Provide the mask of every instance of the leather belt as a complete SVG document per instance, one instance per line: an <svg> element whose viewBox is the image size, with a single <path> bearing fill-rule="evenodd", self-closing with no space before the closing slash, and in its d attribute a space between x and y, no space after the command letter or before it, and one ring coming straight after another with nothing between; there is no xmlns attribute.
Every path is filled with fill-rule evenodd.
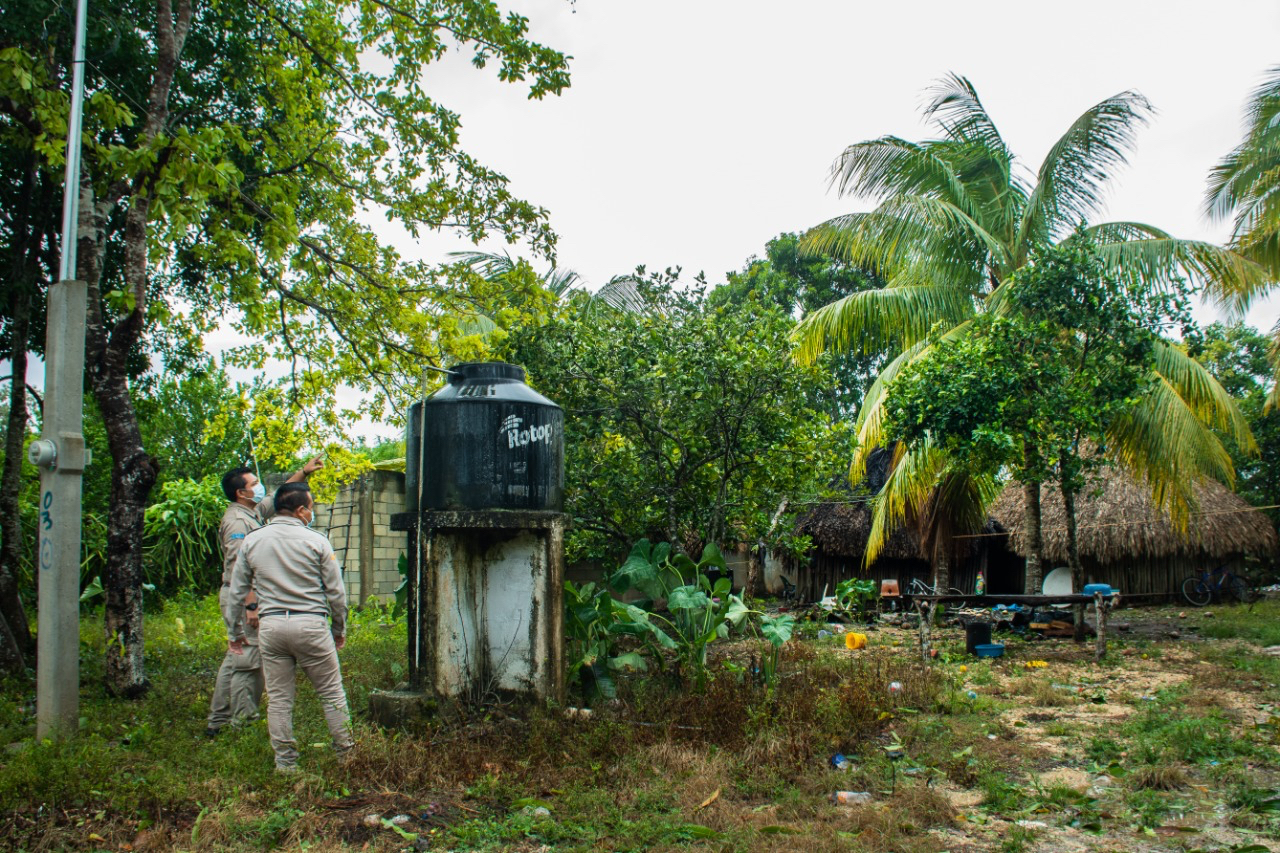
<svg viewBox="0 0 1280 853"><path fill-rule="evenodd" d="M302 611L282 609L273 609L260 612L259 615L260 618L269 616L282 615L305 615L326 617L328 614L324 612L312 611Z"/></svg>

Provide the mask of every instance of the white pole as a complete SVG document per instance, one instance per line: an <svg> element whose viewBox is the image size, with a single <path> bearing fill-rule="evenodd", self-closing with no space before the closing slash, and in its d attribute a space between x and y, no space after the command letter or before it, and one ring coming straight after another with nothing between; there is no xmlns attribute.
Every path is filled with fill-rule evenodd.
<svg viewBox="0 0 1280 853"><path fill-rule="evenodd" d="M80 576L82 471L89 460L82 432L82 403L87 290L85 282L75 280L79 200L82 114L87 0L78 0L72 72L72 88L68 126L62 241L58 282L50 288L47 311L45 394L42 438L29 447L29 459L41 468L39 523L39 570L37 693L37 738L67 737L77 730L79 703L79 586Z"/></svg>

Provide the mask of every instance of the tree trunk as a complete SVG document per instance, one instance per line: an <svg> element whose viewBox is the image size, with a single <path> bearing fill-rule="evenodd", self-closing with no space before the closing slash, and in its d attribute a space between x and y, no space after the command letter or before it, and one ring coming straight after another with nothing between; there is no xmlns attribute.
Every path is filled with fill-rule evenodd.
<svg viewBox="0 0 1280 853"><path fill-rule="evenodd" d="M142 448L137 422L125 387L122 392L108 386L100 391L95 383L95 397L102 412L114 458L103 584L105 596L104 616L106 637L105 686L110 695L132 699L144 695L150 687L144 668L142 567L143 523L147 499L157 477L156 465ZM106 400L125 403L128 411L107 414Z"/></svg>
<svg viewBox="0 0 1280 853"><path fill-rule="evenodd" d="M1028 552L1025 563L1025 576L1024 589L1026 594L1040 594L1043 571L1043 548L1039 483L1024 483L1024 534L1026 539Z"/></svg>
<svg viewBox="0 0 1280 853"><path fill-rule="evenodd" d="M750 555L746 583L743 595L758 598L763 596L766 591L764 587L765 561L767 551L766 540L774 532L783 516L786 512L789 504L789 498L783 498L779 504L771 520L770 525L764 536L758 540Z"/></svg>
<svg viewBox="0 0 1280 853"><path fill-rule="evenodd" d="M938 595L947 595L950 587L950 541L944 546L938 547L935 552L933 583Z"/></svg>
<svg viewBox="0 0 1280 853"><path fill-rule="evenodd" d="M1084 570L1078 553L1076 508L1075 501L1075 491L1067 482L1068 478L1064 476L1060 489L1062 495L1066 520L1068 562L1072 579L1072 591L1076 594L1082 594L1085 582ZM1085 639L1085 604L1076 604L1073 609L1074 615L1074 642L1084 643Z"/></svg>
<svg viewBox="0 0 1280 853"><path fill-rule="evenodd" d="M0 668L17 674L34 665L36 650L18 580L24 542L19 505L21 474L28 420L26 375L32 334L32 315L44 280L50 233L60 223L55 210L52 182L42 178L39 157L33 152L22 177L22 190L10 214L12 266L3 302L9 321L11 373L3 468L0 472L0 658Z"/></svg>
<svg viewBox="0 0 1280 853"><path fill-rule="evenodd" d="M144 449L138 419L129 394L127 354L141 336L146 274L146 219L149 208L148 199L134 197L125 220L125 280L135 296L136 309L114 324L108 333L101 307L99 254L81 252L81 275L89 284L89 316L86 351L91 388L103 421L112 458L112 482L108 518L106 560L102 580L105 601L104 616L106 639L105 686L109 695L137 699L149 690L144 664L142 566L143 522L148 496L157 479L157 466ZM82 233L98 234L106 222L101 209L91 203L82 206ZM92 187L86 183L81 190L92 198Z"/></svg>
<svg viewBox="0 0 1280 853"><path fill-rule="evenodd" d="M86 332L86 359L92 391L103 419L113 463L104 575L106 651L105 686L110 695L136 699L149 689L144 667L142 571L143 519L148 496L157 479L157 466L143 447L141 433L128 388L128 356L143 335L148 295L148 219L155 186L173 151L166 146L156 160L125 181L113 183L101 204L95 204L93 182L82 179L78 274L89 286ZM191 0L179 0L176 14L171 0L156 0L156 59L140 141L144 147L159 137L168 123L170 110L168 101L192 16ZM128 198L123 227L123 290L133 297L133 309L112 323L104 313L101 296L102 261L108 219L116 203Z"/></svg>
<svg viewBox="0 0 1280 853"><path fill-rule="evenodd" d="M10 356L12 367L10 390L10 405L5 441L3 469L0 473L0 618L6 627L0 633L0 646L11 646L0 651L0 664L10 671L21 672L29 661L34 661L34 644L17 580L23 542L18 502L21 485L21 468L27 423L26 371L30 313L30 296L24 294L16 298L10 332L12 343Z"/></svg>
<svg viewBox="0 0 1280 853"><path fill-rule="evenodd" d="M949 593L950 575L950 559L951 537L947 536L945 544L939 544L935 547L933 584L937 595L945 595ZM931 623L935 623L937 607L937 602L931 602L928 612L928 618Z"/></svg>
<svg viewBox="0 0 1280 853"><path fill-rule="evenodd" d="M748 563L745 581L742 592L743 598L758 598L762 596L762 584L765 547L763 541L759 541L755 547L750 549L748 556Z"/></svg>

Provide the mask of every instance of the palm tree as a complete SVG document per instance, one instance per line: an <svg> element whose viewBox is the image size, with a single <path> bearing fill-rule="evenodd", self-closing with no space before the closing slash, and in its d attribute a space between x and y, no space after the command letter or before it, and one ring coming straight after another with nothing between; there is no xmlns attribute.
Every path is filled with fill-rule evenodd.
<svg viewBox="0 0 1280 853"><path fill-rule="evenodd" d="M552 267L539 277L542 286L561 300L568 300L576 293L586 294L585 310L596 310L602 305L624 312L642 311L643 302L636 288L637 280L634 275L624 275L614 276L602 286L593 292L587 290L587 282L580 274L570 269ZM508 253L498 254L475 251L450 253L450 257L463 264L488 281L501 281L515 274L524 260L512 258Z"/></svg>
<svg viewBox="0 0 1280 853"><path fill-rule="evenodd" d="M856 422L859 444L850 477L859 480L870 450L893 443L882 431L886 388L903 367L929 351L931 333L944 342L962 336L979 313L1009 311L1002 285L1041 247L1086 234L1115 274L1131 286L1166 288L1187 277L1225 305L1240 306L1270 281L1264 268L1236 252L1204 242L1178 239L1151 225L1134 222L1087 224L1101 206L1103 192L1113 171L1125 163L1136 131L1154 114L1151 104L1137 92L1122 92L1086 110L1057 142L1033 175L1020 167L967 79L951 74L933 87L924 114L939 129L941 137L915 143L891 135L850 145L832 166L832 181L842 195L864 196L879 202L875 210L837 217L814 228L805 236L805 248L874 269L886 283L883 288L851 294L809 315L797 328L798 358L809 361L828 348L868 352L897 350L865 397ZM1185 519L1194 499L1190 483L1205 475L1231 482L1234 475L1229 456L1212 428L1227 430L1242 447L1253 447L1252 435L1229 395L1204 368L1172 344L1158 343L1155 353L1157 388L1111 429L1115 459L1148 481L1158 502ZM934 458L940 450L902 454L898 489L920 505L950 467ZM1027 483L1028 589L1039 589L1039 483ZM870 559L892 529L889 500L877 503L880 537L871 539ZM983 489L964 492L980 498Z"/></svg>
<svg viewBox="0 0 1280 853"><path fill-rule="evenodd" d="M1229 245L1239 253L1269 270L1273 277L1280 277L1280 65L1269 69L1266 79L1253 91L1246 109L1245 134L1242 142L1211 171L1205 211L1211 219L1218 221L1232 220L1232 233ZM1280 379L1280 322L1272 330L1272 359L1276 381ZM1269 407L1280 403L1280 380L1273 385L1268 401Z"/></svg>

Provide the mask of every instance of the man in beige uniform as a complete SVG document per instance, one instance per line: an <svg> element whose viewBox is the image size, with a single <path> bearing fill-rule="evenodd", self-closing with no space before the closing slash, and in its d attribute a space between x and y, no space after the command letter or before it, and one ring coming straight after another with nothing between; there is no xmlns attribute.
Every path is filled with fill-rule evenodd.
<svg viewBox="0 0 1280 853"><path fill-rule="evenodd" d="M337 653L345 644L347 603L340 567L327 537L308 528L314 519L312 495L304 483L286 483L277 490L274 500L276 514L266 526L246 536L233 571L229 596L233 606L226 619L229 652L241 656L247 647L236 629L245 612L244 601L251 589L257 596L259 619L259 647L268 698L268 727L278 771L289 773L297 770L298 754L292 726L296 668L300 665L319 695L336 752L343 755L353 747L347 703Z"/></svg>
<svg viewBox="0 0 1280 853"><path fill-rule="evenodd" d="M251 596L245 603L249 605L246 616L236 628L237 635L244 638L246 649L243 655L226 654L217 674L205 735L215 737L226 723L256 717L263 689L263 678L258 651L256 604ZM242 467L229 470L222 479L222 488L230 503L220 523L219 538L223 556L222 584L219 596L220 610L225 620L230 612L229 590L232 570L245 536L262 526L273 511L271 500L266 497L264 487L251 469ZM307 462L302 469L290 476L288 482L303 482L316 470L324 466L319 456Z"/></svg>

